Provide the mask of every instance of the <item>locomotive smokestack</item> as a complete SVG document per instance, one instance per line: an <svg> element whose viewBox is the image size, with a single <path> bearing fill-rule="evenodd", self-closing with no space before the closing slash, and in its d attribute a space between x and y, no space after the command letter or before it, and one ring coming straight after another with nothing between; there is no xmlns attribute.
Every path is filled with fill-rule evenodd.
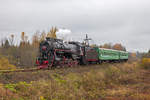
<svg viewBox="0 0 150 100"><path fill-rule="evenodd" d="M86 34L86 38L84 39L85 43L85 45L88 45L89 47L89 40L91 40L91 38L88 38L88 34Z"/></svg>
<svg viewBox="0 0 150 100"><path fill-rule="evenodd" d="M88 39L88 35L86 33L86 39Z"/></svg>

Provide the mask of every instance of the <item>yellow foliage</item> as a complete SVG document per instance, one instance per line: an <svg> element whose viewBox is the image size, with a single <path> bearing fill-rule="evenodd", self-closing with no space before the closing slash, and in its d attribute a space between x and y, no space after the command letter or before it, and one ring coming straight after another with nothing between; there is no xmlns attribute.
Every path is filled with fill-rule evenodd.
<svg viewBox="0 0 150 100"><path fill-rule="evenodd" d="M49 33L48 31L47 37L53 38L57 38L56 33L58 30L55 26L55 28L52 27L50 31Z"/></svg>
<svg viewBox="0 0 150 100"><path fill-rule="evenodd" d="M92 44L92 45L89 46L91 47L96 47L96 44Z"/></svg>
<svg viewBox="0 0 150 100"><path fill-rule="evenodd" d="M32 39L32 46L37 47L39 46L39 35L37 31L33 36Z"/></svg>
<svg viewBox="0 0 150 100"><path fill-rule="evenodd" d="M45 40L46 36L46 35L45 31L43 31L40 36L40 42Z"/></svg>
<svg viewBox="0 0 150 100"><path fill-rule="evenodd" d="M3 88L3 84L0 83L0 88Z"/></svg>
<svg viewBox="0 0 150 100"><path fill-rule="evenodd" d="M21 36L22 41L25 41L25 32L23 32L22 31Z"/></svg>
<svg viewBox="0 0 150 100"><path fill-rule="evenodd" d="M116 43L113 47L113 49L118 50L124 50L123 46L122 45L117 43L117 45Z"/></svg>
<svg viewBox="0 0 150 100"><path fill-rule="evenodd" d="M135 58L136 57L136 53L131 53L131 57Z"/></svg>
<svg viewBox="0 0 150 100"><path fill-rule="evenodd" d="M7 70L16 69L16 67L14 65L10 64L7 58L3 57L1 57L0 60L0 70Z"/></svg>
<svg viewBox="0 0 150 100"><path fill-rule="evenodd" d="M111 49L111 47L112 47L110 43L109 44L105 43L104 45L100 46L100 48L104 48Z"/></svg>
<svg viewBox="0 0 150 100"><path fill-rule="evenodd" d="M47 100L43 98L45 97L41 96L40 95L40 100L45 100Z"/></svg>
<svg viewBox="0 0 150 100"><path fill-rule="evenodd" d="M142 67L144 67L146 69L150 68L150 58L143 58L141 62Z"/></svg>

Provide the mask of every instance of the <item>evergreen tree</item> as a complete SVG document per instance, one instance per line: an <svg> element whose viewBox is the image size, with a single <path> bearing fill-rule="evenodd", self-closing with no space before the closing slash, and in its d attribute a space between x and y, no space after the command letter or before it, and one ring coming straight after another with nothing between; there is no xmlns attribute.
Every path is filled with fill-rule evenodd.
<svg viewBox="0 0 150 100"><path fill-rule="evenodd" d="M6 39L4 43L4 48L9 48L10 46L8 39Z"/></svg>

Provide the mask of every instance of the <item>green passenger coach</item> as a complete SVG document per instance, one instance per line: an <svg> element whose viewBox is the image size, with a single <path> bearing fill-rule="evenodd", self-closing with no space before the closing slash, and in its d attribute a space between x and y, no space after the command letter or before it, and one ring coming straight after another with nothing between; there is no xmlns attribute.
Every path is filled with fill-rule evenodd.
<svg viewBox="0 0 150 100"><path fill-rule="evenodd" d="M120 51L120 60L126 60L124 61L128 60L128 54L129 56L128 52L122 51Z"/></svg>
<svg viewBox="0 0 150 100"><path fill-rule="evenodd" d="M115 50L102 48L96 48L96 50L98 53L98 57L99 61L127 61L128 59L128 52L124 51Z"/></svg>

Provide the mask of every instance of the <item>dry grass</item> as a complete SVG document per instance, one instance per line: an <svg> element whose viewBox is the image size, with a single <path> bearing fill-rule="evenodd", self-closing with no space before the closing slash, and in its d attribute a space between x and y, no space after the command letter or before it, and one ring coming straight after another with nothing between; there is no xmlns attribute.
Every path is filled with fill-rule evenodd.
<svg viewBox="0 0 150 100"><path fill-rule="evenodd" d="M9 74L5 75L1 75L0 79L1 78L7 79L6 83L10 82L10 84L1 84L0 87L0 98L3 98L3 100L150 100L150 77L149 70L146 70L140 67L139 68L140 64L136 62L132 62L134 63L108 64L100 65L76 68L58 69L51 71L42 71L30 73ZM15 76L19 81L12 81ZM21 82L23 77L26 82ZM8 92L6 96L6 91Z"/></svg>

